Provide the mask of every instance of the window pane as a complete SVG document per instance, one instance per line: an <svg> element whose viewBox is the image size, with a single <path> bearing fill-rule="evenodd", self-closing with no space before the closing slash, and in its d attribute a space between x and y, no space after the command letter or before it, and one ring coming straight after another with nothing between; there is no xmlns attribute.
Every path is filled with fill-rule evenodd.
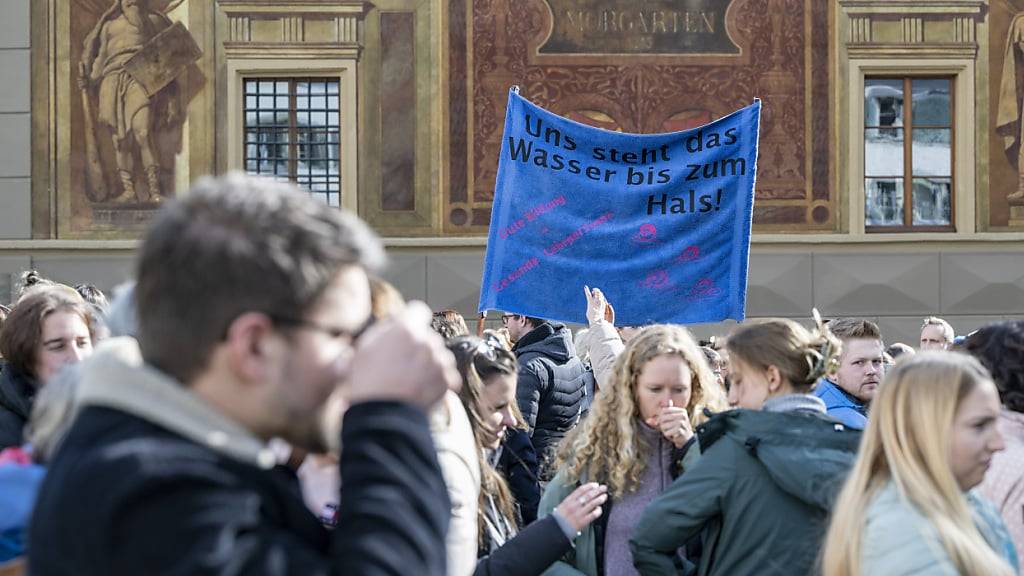
<svg viewBox="0 0 1024 576"><path fill-rule="evenodd" d="M338 94L338 82L329 80L313 80L307 82L303 90L308 94L296 100L298 145L296 152L298 156L296 180L299 185L310 192L313 196L331 206L340 206L340 164L328 161L341 155L337 138L330 139L330 134L340 131L340 119L337 113L328 113L328 104L338 105L338 96L327 97L327 93Z"/></svg>
<svg viewBox="0 0 1024 576"><path fill-rule="evenodd" d="M915 125L946 126L951 126L951 102L950 95L951 81L947 79L913 79L912 84L912 100L913 112L912 121Z"/></svg>
<svg viewBox="0 0 1024 576"><path fill-rule="evenodd" d="M904 190L902 178L865 178L865 214L867 226L903 226Z"/></svg>
<svg viewBox="0 0 1024 576"><path fill-rule="evenodd" d="M865 129L865 176L902 176L904 173L903 128L898 128Z"/></svg>
<svg viewBox="0 0 1024 576"><path fill-rule="evenodd" d="M947 178L914 178L913 183L913 225L949 225L951 221L951 180Z"/></svg>
<svg viewBox="0 0 1024 576"><path fill-rule="evenodd" d="M294 81L287 79L245 79L244 84L245 94L245 152L244 165L249 173L268 175L278 180L291 180L320 200L332 206L340 206L341 200L340 153L339 81L327 79L303 79ZM290 97L289 89L294 89L295 97ZM293 133L296 141L291 142Z"/></svg>
<svg viewBox="0 0 1024 576"><path fill-rule="evenodd" d="M951 176L951 129L913 129L912 153L913 161L913 176Z"/></svg>
<svg viewBox="0 0 1024 576"><path fill-rule="evenodd" d="M289 128L288 99L288 82L268 79L245 80L245 91L259 96L247 97L245 101L245 155L244 162L246 171L251 174L287 176L288 166L288 132Z"/></svg>
<svg viewBox="0 0 1024 576"><path fill-rule="evenodd" d="M865 82L865 101L864 106L865 126L903 126L903 79L873 79L867 78Z"/></svg>

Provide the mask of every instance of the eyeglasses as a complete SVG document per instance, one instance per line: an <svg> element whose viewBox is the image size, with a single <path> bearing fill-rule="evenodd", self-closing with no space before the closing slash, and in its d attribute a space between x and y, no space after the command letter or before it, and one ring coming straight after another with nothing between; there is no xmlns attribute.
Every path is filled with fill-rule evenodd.
<svg viewBox="0 0 1024 576"><path fill-rule="evenodd" d="M517 316L519 316L515 314L504 314L501 316L501 320L503 325L507 324L508 320Z"/></svg>
<svg viewBox="0 0 1024 576"><path fill-rule="evenodd" d="M350 345L354 345L359 339L375 322L374 316L370 315L363 324L354 330L349 330L336 327L323 325L307 319L276 315L270 315L271 319L277 324L317 331L325 334L330 338L336 340L346 340Z"/></svg>

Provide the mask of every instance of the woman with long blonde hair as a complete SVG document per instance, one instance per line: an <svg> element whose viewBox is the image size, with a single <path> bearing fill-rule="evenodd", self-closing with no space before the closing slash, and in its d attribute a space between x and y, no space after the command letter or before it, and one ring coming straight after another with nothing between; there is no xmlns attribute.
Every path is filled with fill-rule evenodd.
<svg viewBox="0 0 1024 576"><path fill-rule="evenodd" d="M676 549L699 536L703 545L698 575L788 575L813 574L830 503L854 461L859 435L827 416L824 402L810 393L818 378L836 365L839 342L821 328L813 334L790 320L772 320L740 327L728 339L731 385L728 395L730 405L740 408L714 416L697 431L701 457L646 509L631 538L635 566L641 574L676 574Z"/></svg>
<svg viewBox="0 0 1024 576"><path fill-rule="evenodd" d="M703 408L724 409L723 404L708 405L708 400L721 397L715 390L717 383L700 350L686 329L680 326L654 325L643 329L627 343L623 352L616 358L611 377L594 400L589 416L560 446L558 474L548 485L541 502L540 513L544 513L575 488L588 482L607 484L609 498L604 516L577 536L574 549L550 569L546 574L635 575L629 541L633 528L647 504L667 487L678 472L678 462L693 434L693 425L704 421Z"/></svg>
<svg viewBox="0 0 1024 576"><path fill-rule="evenodd" d="M856 463L836 503L823 551L823 573L827 576L856 576L872 574L957 574L1008 576L1016 572L1016 559L1004 525L993 507L970 490L981 482L993 454L1004 447L996 423L1000 412L999 395L988 373L977 360L959 353L934 352L916 355L898 364L885 380L874 403Z"/></svg>

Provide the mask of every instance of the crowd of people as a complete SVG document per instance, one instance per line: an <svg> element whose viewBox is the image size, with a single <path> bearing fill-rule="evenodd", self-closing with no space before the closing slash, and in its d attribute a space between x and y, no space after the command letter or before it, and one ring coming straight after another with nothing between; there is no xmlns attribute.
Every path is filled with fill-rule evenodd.
<svg viewBox="0 0 1024 576"><path fill-rule="evenodd" d="M699 343L683 325L616 326L613 306L599 288L582 287L588 326L573 333L566 325L508 310L499 327L472 334L461 314L408 301L379 276L386 261L382 246L362 222L282 184L234 174L200 181L186 196L163 207L140 247L134 279L109 301L94 285L67 286L26 272L9 307L0 310L0 570L37 575L247 575L412 574L466 576L823 574L827 576L939 574L1017 575L1024 548L1024 321L994 323L960 338L942 318L924 319L918 347L886 342L876 323L862 318L817 319L810 328L786 319L744 322L722 338Z"/></svg>

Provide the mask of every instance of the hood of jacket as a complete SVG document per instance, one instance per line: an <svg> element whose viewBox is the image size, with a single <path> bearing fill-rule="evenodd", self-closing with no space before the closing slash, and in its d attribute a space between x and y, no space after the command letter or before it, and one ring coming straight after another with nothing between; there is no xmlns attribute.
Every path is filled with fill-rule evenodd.
<svg viewBox="0 0 1024 576"><path fill-rule="evenodd" d="M784 412L778 413L744 410L733 410L715 416L697 430L702 450L717 441L731 441L737 443L764 466L772 480L779 488L809 505L826 511L830 510L835 499L855 461L861 433L823 416L798 412Z"/></svg>
<svg viewBox="0 0 1024 576"><path fill-rule="evenodd" d="M571 333L566 326L560 323L545 322L525 335L514 346L513 351L518 358L527 354L534 355L544 355L559 364L563 364L576 355Z"/></svg>
<svg viewBox="0 0 1024 576"><path fill-rule="evenodd" d="M220 412L169 376L144 362L137 341L130 337L109 338L98 346L93 355L82 364L82 378L78 394L79 407L97 406L109 408L130 414L157 425L230 458L265 469L273 468L277 460L272 450L266 444L241 425Z"/></svg>
<svg viewBox="0 0 1024 576"><path fill-rule="evenodd" d="M31 378L15 370L9 364L4 363L0 372L0 407L9 411L27 420L30 415L32 403L36 390Z"/></svg>

